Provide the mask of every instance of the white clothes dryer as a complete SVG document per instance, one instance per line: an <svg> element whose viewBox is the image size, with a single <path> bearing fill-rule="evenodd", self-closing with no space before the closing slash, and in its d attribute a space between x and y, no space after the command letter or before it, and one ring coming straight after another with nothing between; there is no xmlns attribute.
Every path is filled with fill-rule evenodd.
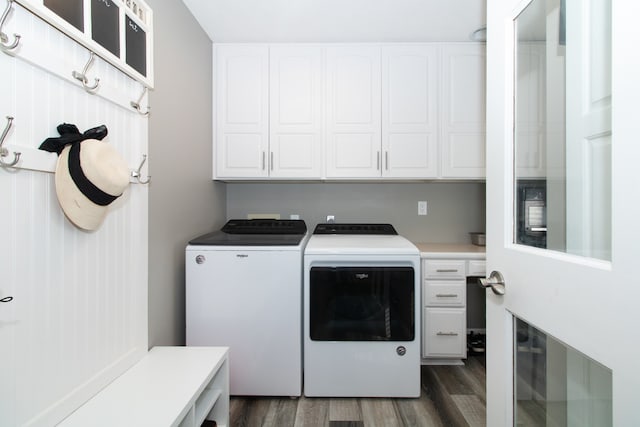
<svg viewBox="0 0 640 427"><path fill-rule="evenodd" d="M330 223L317 226L306 247L304 260L304 396L349 397L420 397L420 257L418 249L388 224L340 224Z"/></svg>

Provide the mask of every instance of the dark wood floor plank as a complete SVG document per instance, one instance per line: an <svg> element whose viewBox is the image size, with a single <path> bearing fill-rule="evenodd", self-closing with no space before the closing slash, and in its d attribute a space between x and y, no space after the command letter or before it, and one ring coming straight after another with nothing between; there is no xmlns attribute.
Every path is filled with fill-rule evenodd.
<svg viewBox="0 0 640 427"><path fill-rule="evenodd" d="M449 427L468 427L468 424L447 390L444 383L451 382L446 376L452 371L439 369L441 367L423 366L422 373L422 380L423 386L430 397L434 402L443 424Z"/></svg>
<svg viewBox="0 0 640 427"><path fill-rule="evenodd" d="M452 395L451 397L457 406L457 407L470 427L486 427L486 415L485 404L481 401L477 395Z"/></svg>
<svg viewBox="0 0 640 427"><path fill-rule="evenodd" d="M394 404L404 426L439 427L443 426L440 416L432 400L428 397L426 392L422 392L421 398L415 399L395 399Z"/></svg>
<svg viewBox="0 0 640 427"><path fill-rule="evenodd" d="M465 377L466 382L473 394L479 397L484 405L486 405L486 379L484 367L479 360L480 359L484 360L484 358L475 357L471 357L467 359L465 367L458 371Z"/></svg>
<svg viewBox="0 0 640 427"><path fill-rule="evenodd" d="M293 426L295 423L296 415L298 407L298 399L293 399L286 397L287 398L271 399L268 411L262 425L265 427L270 427Z"/></svg>
<svg viewBox="0 0 640 427"><path fill-rule="evenodd" d="M330 421L328 427L364 427L364 423L361 421Z"/></svg>
<svg viewBox="0 0 640 427"><path fill-rule="evenodd" d="M454 394L458 395L463 394L473 394L474 390L470 386L469 382L464 372L465 368L464 366L434 366L433 369L437 372L446 391L450 394Z"/></svg>
<svg viewBox="0 0 640 427"><path fill-rule="evenodd" d="M329 421L362 421L362 414L359 399L355 398L334 398L330 399L329 410Z"/></svg>
<svg viewBox="0 0 640 427"><path fill-rule="evenodd" d="M402 427L401 419L396 411L395 406L392 399L380 398L364 398L359 401L362 409L362 416L365 427Z"/></svg>
<svg viewBox="0 0 640 427"><path fill-rule="evenodd" d="M236 427L242 427L249 426L248 421L248 417L250 410L251 404L247 398L234 398L230 400L230 420L233 420L232 424Z"/></svg>
<svg viewBox="0 0 640 427"><path fill-rule="evenodd" d="M312 398L302 397L298 399L298 406L294 426L315 427L327 427L329 423L329 399L325 398Z"/></svg>

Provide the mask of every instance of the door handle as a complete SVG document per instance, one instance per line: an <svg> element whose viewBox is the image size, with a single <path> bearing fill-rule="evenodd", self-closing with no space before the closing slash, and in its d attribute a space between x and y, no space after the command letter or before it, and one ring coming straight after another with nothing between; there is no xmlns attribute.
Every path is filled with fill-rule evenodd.
<svg viewBox="0 0 640 427"><path fill-rule="evenodd" d="M505 284L504 279L502 275L499 271L492 271L488 279L480 278L478 281L479 285L484 288L489 288L497 295L501 296L505 294Z"/></svg>

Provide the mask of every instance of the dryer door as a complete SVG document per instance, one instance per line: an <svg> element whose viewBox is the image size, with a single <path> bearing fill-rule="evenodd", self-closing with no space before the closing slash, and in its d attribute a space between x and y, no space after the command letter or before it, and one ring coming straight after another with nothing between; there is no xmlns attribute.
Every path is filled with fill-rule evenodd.
<svg viewBox="0 0 640 427"><path fill-rule="evenodd" d="M350 266L348 267L312 267L310 273L310 338L315 341L413 341L415 334L415 292L414 269L410 267L364 267Z"/></svg>

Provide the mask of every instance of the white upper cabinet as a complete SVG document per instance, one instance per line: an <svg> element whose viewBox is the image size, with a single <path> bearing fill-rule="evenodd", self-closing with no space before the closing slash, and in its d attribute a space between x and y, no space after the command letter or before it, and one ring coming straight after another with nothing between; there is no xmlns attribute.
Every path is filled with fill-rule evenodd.
<svg viewBox="0 0 640 427"><path fill-rule="evenodd" d="M380 46L346 45L344 46L331 46L326 48L326 77L327 97L326 114L327 126L326 174L327 178L369 178L381 176L381 137Z"/></svg>
<svg viewBox="0 0 640 427"><path fill-rule="evenodd" d="M428 45L408 45L386 46L382 48L382 147L383 157L382 176L398 178L437 178L438 174L438 92L438 45Z"/></svg>
<svg viewBox="0 0 640 427"><path fill-rule="evenodd" d="M485 90L486 62L485 45L476 43L442 44L441 89L441 100L440 104L441 124L440 152L442 178L485 178Z"/></svg>
<svg viewBox="0 0 640 427"><path fill-rule="evenodd" d="M485 179L485 45L478 43L409 43L401 44L214 44L214 103L215 107L214 154L214 179L230 180L255 179L329 179Z"/></svg>
<svg viewBox="0 0 640 427"><path fill-rule="evenodd" d="M214 178L248 178L268 176L267 158L268 156L269 108L268 96L269 92L269 49L267 45L214 45L215 76L214 74L215 123Z"/></svg>
<svg viewBox="0 0 640 427"><path fill-rule="evenodd" d="M270 101L269 176L276 178L322 178L322 98L322 83L321 76L322 52L320 47L299 45L275 45L270 47Z"/></svg>

